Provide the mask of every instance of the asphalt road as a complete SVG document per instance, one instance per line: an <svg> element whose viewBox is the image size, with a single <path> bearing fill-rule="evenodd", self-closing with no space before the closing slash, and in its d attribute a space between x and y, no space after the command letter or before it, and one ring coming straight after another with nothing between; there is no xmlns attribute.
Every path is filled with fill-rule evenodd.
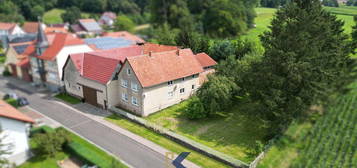
<svg viewBox="0 0 357 168"><path fill-rule="evenodd" d="M166 168L165 158L162 154L158 153L128 137L107 127L100 123L91 119L84 115L74 111L71 109L59 104L41 97L30 90L23 89L17 86L20 84L12 83L10 84L4 77L0 76L0 91L4 92L15 91L18 95L26 97L30 103L30 107L56 121L99 146L115 155L133 167L142 168Z"/></svg>

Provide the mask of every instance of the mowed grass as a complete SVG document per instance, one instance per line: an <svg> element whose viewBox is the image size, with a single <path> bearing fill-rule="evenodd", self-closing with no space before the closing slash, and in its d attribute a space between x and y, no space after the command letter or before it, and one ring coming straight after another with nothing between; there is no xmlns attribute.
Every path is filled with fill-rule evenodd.
<svg viewBox="0 0 357 168"><path fill-rule="evenodd" d="M111 122L127 130L147 139L163 147L177 154L179 154L182 152L190 152L190 153L187 159L196 164L204 168L220 168L231 167L215 160L183 146L159 134L155 132L128 120L120 116L114 115L111 116L107 117L106 120Z"/></svg>
<svg viewBox="0 0 357 168"><path fill-rule="evenodd" d="M302 144L301 140L304 136L309 131L312 126L313 125L309 122L305 122L301 123L297 122L293 122L288 129L281 138L277 140L274 144L268 151L262 161L259 163L258 168L281 168L290 167L292 163L298 156L298 152L299 146L303 145Z"/></svg>
<svg viewBox="0 0 357 168"><path fill-rule="evenodd" d="M357 7L353 6L347 6L331 7L327 7L327 6L323 8L330 12L336 14L348 15L353 16L357 15Z"/></svg>
<svg viewBox="0 0 357 168"><path fill-rule="evenodd" d="M256 8L257 18L256 16L255 21L256 27L249 30L246 34L242 36L242 38L254 41L258 41L259 43L259 35L260 35L264 32L269 30L268 26L270 25L271 20L272 20L277 9L273 8ZM331 11L329 12L336 14L337 18L343 20L345 23L344 27L345 31L345 33L350 34L352 31L352 26L355 24L353 18L354 15L357 15L357 7L342 6L340 7L324 7L327 11Z"/></svg>
<svg viewBox="0 0 357 168"><path fill-rule="evenodd" d="M63 12L64 14L66 10L65 9L61 9L55 8L53 9L48 11L44 14L43 19L46 24L50 24L63 23L63 21L61 15ZM90 14L88 13L82 12L81 14L82 18L89 18Z"/></svg>
<svg viewBox="0 0 357 168"><path fill-rule="evenodd" d="M256 108L252 103L239 103L226 112L222 112L208 118L195 121L193 120L189 120L181 114L183 113L189 101L187 101L163 110L148 117L147 120L167 128L176 133L180 134L200 143L247 163L253 161L256 156L251 153L257 140L265 143L264 137L267 135L267 131L262 123L251 115L247 114Z"/></svg>
<svg viewBox="0 0 357 168"><path fill-rule="evenodd" d="M69 95L65 93L60 93L55 96L55 97L60 99L68 103L72 104L76 104L81 103L81 99L80 101L79 99Z"/></svg>
<svg viewBox="0 0 357 168"><path fill-rule="evenodd" d="M58 168L57 161L63 160L69 157L69 154L68 154L64 152L58 152L54 157L50 157L42 155L36 155L31 158L23 164L17 167L20 168ZM30 145L31 149L35 149L39 146L32 140L30 140Z"/></svg>
<svg viewBox="0 0 357 168"><path fill-rule="evenodd" d="M50 10L45 13L43 17L43 19L46 24L50 24L63 23L63 21L61 17L62 16L60 15L66 11L62 9L58 9L56 8L51 10Z"/></svg>

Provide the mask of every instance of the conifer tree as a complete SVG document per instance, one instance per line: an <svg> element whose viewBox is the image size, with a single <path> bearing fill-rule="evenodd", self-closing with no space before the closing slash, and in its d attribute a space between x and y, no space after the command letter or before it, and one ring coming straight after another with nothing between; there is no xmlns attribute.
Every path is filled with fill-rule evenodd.
<svg viewBox="0 0 357 168"><path fill-rule="evenodd" d="M258 101L262 106L262 110L257 113L262 119L273 123L274 127L271 133L279 133L289 123L294 119L303 116L309 107L314 104L325 102L331 93L338 91L352 81L346 79L354 79L352 69L354 65L353 60L349 57L350 49L347 35L343 33L343 21L339 20L333 15L323 9L319 0L294 0L293 2L278 10L275 17L271 22L270 31L265 32L260 38L265 49L265 53L260 63L253 64L252 69L252 74L248 79L251 94L253 99Z"/></svg>

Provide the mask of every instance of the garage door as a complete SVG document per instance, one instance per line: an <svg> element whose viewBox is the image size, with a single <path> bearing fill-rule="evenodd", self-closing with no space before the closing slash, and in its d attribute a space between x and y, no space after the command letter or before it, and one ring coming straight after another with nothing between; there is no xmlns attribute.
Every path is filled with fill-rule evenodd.
<svg viewBox="0 0 357 168"><path fill-rule="evenodd" d="M85 102L86 102L95 106L99 106L99 104L97 102L97 91L94 89L89 87L83 86L83 90L84 98Z"/></svg>

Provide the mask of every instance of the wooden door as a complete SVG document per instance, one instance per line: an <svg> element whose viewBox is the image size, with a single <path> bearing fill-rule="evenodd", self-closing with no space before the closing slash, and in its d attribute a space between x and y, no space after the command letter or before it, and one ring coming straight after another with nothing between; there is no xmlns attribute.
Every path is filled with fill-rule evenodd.
<svg viewBox="0 0 357 168"><path fill-rule="evenodd" d="M94 89L89 87L83 86L83 91L84 101L95 106L99 106L97 102L97 91Z"/></svg>

